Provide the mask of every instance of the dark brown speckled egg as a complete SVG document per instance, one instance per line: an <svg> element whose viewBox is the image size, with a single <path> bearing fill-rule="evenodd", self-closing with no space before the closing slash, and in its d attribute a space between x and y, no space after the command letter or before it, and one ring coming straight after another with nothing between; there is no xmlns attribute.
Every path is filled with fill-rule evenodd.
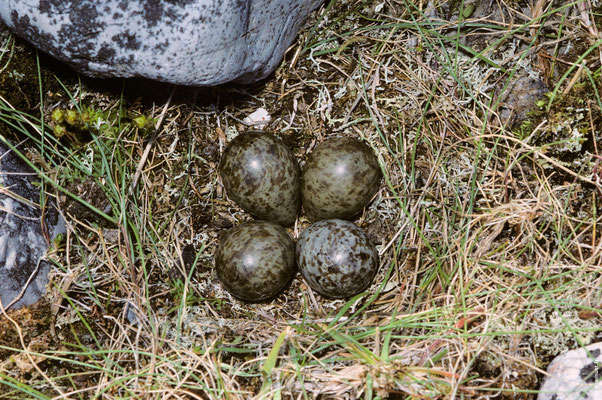
<svg viewBox="0 0 602 400"><path fill-rule="evenodd" d="M368 145L356 139L347 137L339 137L325 140L311 153L303 170L301 185L302 204L307 217L313 221L324 219L347 219L352 217L362 210L368 203L380 186L381 172L377 158Z"/></svg>
<svg viewBox="0 0 602 400"><path fill-rule="evenodd" d="M292 240L284 228L277 224L265 221L250 221L237 226L225 234L221 240L215 256L217 276L225 289L236 297L246 301L259 301L273 297L283 289L295 273L295 247Z"/></svg>
<svg viewBox="0 0 602 400"><path fill-rule="evenodd" d="M244 210L261 219L275 222L286 226L292 224L296 219L300 204L300 171L296 159L281 139L271 134L265 133L252 132L241 134L231 141L224 152L219 167L219 174L229 197Z"/></svg>
<svg viewBox="0 0 602 400"><path fill-rule="evenodd" d="M331 219L316 222L303 231L296 244L296 251L297 265L305 280L312 289L327 297L334 298L343 298L350 297L366 289L372 281L378 269L378 256L375 249L364 231L351 222L337 219Z"/></svg>

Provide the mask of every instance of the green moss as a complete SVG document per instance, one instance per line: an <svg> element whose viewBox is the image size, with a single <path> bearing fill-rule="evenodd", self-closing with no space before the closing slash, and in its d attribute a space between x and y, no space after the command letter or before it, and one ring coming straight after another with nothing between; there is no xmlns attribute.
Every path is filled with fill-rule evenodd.
<svg viewBox="0 0 602 400"><path fill-rule="evenodd" d="M133 112L128 113L124 112L114 111L110 109L100 109L93 105L80 105L76 108L67 108L59 107L54 109L46 119L47 123L52 127L53 131L58 138L66 137L73 143L77 145L82 145L89 140L90 135L100 136L104 138L110 138L114 139L118 137L120 132L128 132L137 128L144 137L154 127L155 120L149 117Z"/></svg>
<svg viewBox="0 0 602 400"><path fill-rule="evenodd" d="M51 118L54 123L59 124L63 122L64 118L64 112L62 109L58 108L53 111L51 115Z"/></svg>
<svg viewBox="0 0 602 400"><path fill-rule="evenodd" d="M141 115L136 117L132 120L136 126L140 129L144 129L148 128L151 124L152 120L143 115Z"/></svg>
<svg viewBox="0 0 602 400"><path fill-rule="evenodd" d="M545 149L546 153L565 161L573 161L588 148L591 137L591 128L590 117L595 121L601 121L600 110L596 107L588 107L588 104L596 104L596 92L590 82L586 81L574 85L569 94L557 96L549 111L545 111L546 100L539 104L537 109L527 114L528 116L512 133L521 140L528 140L529 144Z"/></svg>

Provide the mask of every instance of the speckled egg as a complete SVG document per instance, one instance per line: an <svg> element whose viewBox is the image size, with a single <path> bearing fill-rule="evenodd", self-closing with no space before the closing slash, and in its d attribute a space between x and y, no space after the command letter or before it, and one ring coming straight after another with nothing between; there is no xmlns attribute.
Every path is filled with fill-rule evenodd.
<svg viewBox="0 0 602 400"><path fill-rule="evenodd" d="M283 289L295 273L295 247L292 240L284 228L277 224L265 221L250 221L237 226L224 235L215 255L217 276L225 289L236 297L246 301L259 301L273 297Z"/></svg>
<svg viewBox="0 0 602 400"><path fill-rule="evenodd" d="M368 145L356 139L347 137L338 137L324 141L311 153L303 170L301 185L302 204L307 217L313 221L336 218L341 219L346 219L350 218L362 210L368 203L380 186L381 172L377 158Z"/></svg>
<svg viewBox="0 0 602 400"><path fill-rule="evenodd" d="M291 224L295 221L300 205L300 171L296 159L281 139L271 134L265 133L252 132L242 134L233 139L227 147L222 157L219 167L219 172L224 186L229 197L237 204L246 211L261 219L275 222L286 226Z"/></svg>
<svg viewBox="0 0 602 400"><path fill-rule="evenodd" d="M372 281L378 269L378 256L364 231L351 222L336 219L318 221L305 229L300 236L296 245L296 251L297 265L305 280L311 288L323 295L332 298L343 298L352 296L364 290Z"/></svg>

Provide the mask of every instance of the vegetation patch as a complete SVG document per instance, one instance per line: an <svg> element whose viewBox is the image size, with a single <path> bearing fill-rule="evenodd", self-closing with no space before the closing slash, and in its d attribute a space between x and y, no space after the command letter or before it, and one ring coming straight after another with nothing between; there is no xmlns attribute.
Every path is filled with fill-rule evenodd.
<svg viewBox="0 0 602 400"><path fill-rule="evenodd" d="M602 244L600 236L602 197L600 4L587 0L573 2L363 1L336 0L315 12L277 70L266 80L253 85L188 88L137 80L97 80L81 77L5 32L0 37L0 137L16 143L39 174L41 191L56 200L67 221L67 234L47 253L53 264L47 297L32 308L0 314L0 398L23 398L370 399L535 398L548 364L558 353L602 340ZM334 300L321 297L298 278L273 301L246 304L230 296L220 285L214 269L215 250L224 232L252 218L227 198L216 169L226 145L236 136L259 128L247 117L262 107L272 116L264 129L282 138L303 167L311 151L328 137L347 136L362 139L377 155L384 182L364 212L354 220L376 245L381 264L372 286L351 299ZM288 231L294 239L310 224L303 214Z"/></svg>

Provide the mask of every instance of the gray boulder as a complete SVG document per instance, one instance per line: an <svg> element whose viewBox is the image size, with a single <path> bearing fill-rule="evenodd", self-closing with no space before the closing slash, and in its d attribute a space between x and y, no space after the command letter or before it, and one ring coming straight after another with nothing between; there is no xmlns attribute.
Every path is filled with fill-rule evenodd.
<svg viewBox="0 0 602 400"><path fill-rule="evenodd" d="M582 348L566 352L555 358L548 367L547 371L548 375L540 389L538 400L598 400L602 399L602 342L598 342Z"/></svg>
<svg viewBox="0 0 602 400"><path fill-rule="evenodd" d="M65 230L64 222L54 206L47 203L43 219L40 204L40 192L33 182L37 177L0 139L0 299L4 308L16 308L34 303L45 293L50 264L43 259L48 247L43 228L47 233L49 240Z"/></svg>
<svg viewBox="0 0 602 400"><path fill-rule="evenodd" d="M266 77L277 67L285 51L297 35L308 14L324 0L0 0L0 18L15 32L42 50L67 63L80 72L93 77L143 77L176 84L206 86L232 81L250 83Z"/></svg>

